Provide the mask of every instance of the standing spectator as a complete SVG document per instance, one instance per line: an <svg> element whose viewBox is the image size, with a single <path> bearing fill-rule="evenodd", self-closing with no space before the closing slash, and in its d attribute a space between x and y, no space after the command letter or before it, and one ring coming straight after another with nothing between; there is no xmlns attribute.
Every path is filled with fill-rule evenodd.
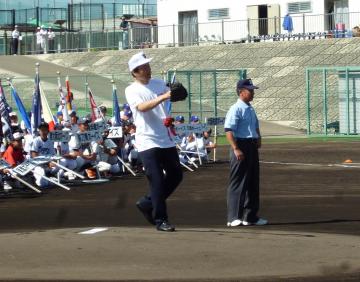
<svg viewBox="0 0 360 282"><path fill-rule="evenodd" d="M50 28L49 27L48 34L48 41L49 49L49 53L55 53L55 32Z"/></svg>
<svg viewBox="0 0 360 282"><path fill-rule="evenodd" d="M125 17L123 15L121 18L120 29L122 32L122 48L123 50L128 49L128 34L129 24Z"/></svg>
<svg viewBox="0 0 360 282"><path fill-rule="evenodd" d="M13 55L17 55L18 51L19 42L20 32L18 31L18 27L19 26L15 25L15 28L13 32L12 33L12 53Z"/></svg>
<svg viewBox="0 0 360 282"><path fill-rule="evenodd" d="M36 36L36 53L38 54L42 52L41 50L41 46L42 38L41 31L40 27L37 27Z"/></svg>
<svg viewBox="0 0 360 282"><path fill-rule="evenodd" d="M227 225L233 227L241 225L264 225L269 222L265 219L258 217L259 204L259 159L258 150L261 146L261 137L259 127L259 123L254 109L250 103L253 99L254 95L254 90L259 88L253 85L251 79L238 80L236 89L239 99L228 111L224 125L227 139L231 146L230 155L230 175L227 199L228 209L227 213L228 221Z"/></svg>
<svg viewBox="0 0 360 282"><path fill-rule="evenodd" d="M40 30L41 40L41 47L43 51L44 54L47 54L48 49L47 42L47 38L48 34L46 29L45 29L44 25L42 25Z"/></svg>

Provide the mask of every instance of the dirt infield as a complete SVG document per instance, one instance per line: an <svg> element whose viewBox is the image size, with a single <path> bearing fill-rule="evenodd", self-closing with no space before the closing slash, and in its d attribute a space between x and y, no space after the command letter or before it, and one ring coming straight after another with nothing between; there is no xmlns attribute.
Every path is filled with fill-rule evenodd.
<svg viewBox="0 0 360 282"><path fill-rule="evenodd" d="M261 150L261 215L270 221L270 225L263 227L246 227L246 231L239 229L224 231L226 218L226 191L228 171L227 155L228 147L219 148L220 161L216 164L208 163L194 172L185 172L184 181L168 202L170 218L179 231L178 242L187 242L195 248L200 241L201 232L209 241L212 233L223 236L223 240L229 243L229 253L231 249L231 241L235 238L265 238L266 234L271 237L275 234L289 246L286 257L279 254L280 261L286 258L290 262L293 254L305 252L305 249L290 242L298 237L319 240L319 250L325 250L327 246L344 251L339 261L329 261L324 257L322 262L330 266L321 270L322 275L338 274L344 271L351 271L346 275L342 275L342 280L324 280L324 277L308 281L356 281L360 277L353 272L360 271L360 261L354 262L355 257L345 247L341 247L341 241L347 242L349 248L359 246L359 241L356 236L360 236L360 163L360 142L343 142L313 143L302 142L296 143L265 144ZM8 238L10 233L27 236L43 236L43 238L66 238L62 235L45 235L53 229L84 228L99 226L127 228L125 232L139 234L144 230L149 230L146 222L134 206L135 201L146 192L147 182L143 176L137 177L126 176L106 184L75 187L70 192L57 188L48 190L43 196L31 198L16 198L0 199L0 214L1 236ZM221 276L222 271L214 269L214 273L203 274L200 266L199 270L203 276L190 276L204 279L216 277L230 278L240 274L228 273ZM310 275L307 270L292 266L284 273L280 262L278 271L287 275ZM159 235L151 228L148 240L157 240L164 234ZM110 238L119 244L122 237L113 231ZM277 273L275 268L270 272L265 264L259 273ZM354 164L346 166L341 165L345 159L352 159ZM178 263L180 265L187 260L184 255ZM323 234L325 242L315 234ZM344 261L348 253L350 262ZM196 266L190 273L196 273ZM355 279L346 280L347 276ZM32 234L41 230L45 232Z"/></svg>
<svg viewBox="0 0 360 282"><path fill-rule="evenodd" d="M329 164L340 164L346 159L350 158L355 162L360 162L360 142L350 142L340 143L334 142L309 144L301 143L263 145L260 158L264 162L282 162L286 164L261 163L261 215L269 219L271 225L263 228L274 228L284 230L293 230L353 234L360 235L360 168L325 166ZM95 225L118 226L142 226L147 224L134 207L135 201L146 192L147 183L144 177L127 176L106 184L75 187L69 192L58 188L49 190L41 197L22 199L23 198L0 199L0 223L2 232L9 231L90 226ZM170 218L177 226L192 226L205 227L218 226L223 227L225 223L226 203L225 196L228 176L227 147L220 147L218 156L222 161L215 164L206 164L194 173L186 172L183 183L169 201ZM318 164L318 166L308 166L304 164Z"/></svg>

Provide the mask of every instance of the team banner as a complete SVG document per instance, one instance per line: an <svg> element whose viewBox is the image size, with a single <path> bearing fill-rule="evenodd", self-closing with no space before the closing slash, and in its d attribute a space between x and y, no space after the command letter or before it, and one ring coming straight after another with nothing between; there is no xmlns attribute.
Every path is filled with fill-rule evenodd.
<svg viewBox="0 0 360 282"><path fill-rule="evenodd" d="M36 165L33 163L32 163L31 159L27 159L22 163L14 168L13 171L14 172L19 175L24 176L26 175L34 169L37 165Z"/></svg>
<svg viewBox="0 0 360 282"><path fill-rule="evenodd" d="M69 131L55 130L50 132L49 131L48 137L51 141L56 142L69 142L71 137Z"/></svg>
<svg viewBox="0 0 360 282"><path fill-rule="evenodd" d="M45 156L40 156L30 159L29 159L31 163L32 163L36 166L38 166L46 164L52 161L55 156L49 155L43 155Z"/></svg>
<svg viewBox="0 0 360 282"><path fill-rule="evenodd" d="M84 144L89 143L93 141L95 142L103 140L102 139L102 133L99 131L94 131L90 130L92 131L88 131L81 133L77 133L78 139L81 144Z"/></svg>
<svg viewBox="0 0 360 282"><path fill-rule="evenodd" d="M92 123L89 124L89 130L94 131L102 131L102 132L106 130L107 129L107 125L105 121L104 120L100 120L102 121L99 121Z"/></svg>
<svg viewBox="0 0 360 282"><path fill-rule="evenodd" d="M110 127L109 129L109 133L108 138L114 139L118 138L122 138L123 136L122 127Z"/></svg>
<svg viewBox="0 0 360 282"><path fill-rule="evenodd" d="M211 126L224 125L225 123L225 117L209 117L211 118L207 118L206 121L209 126Z"/></svg>
<svg viewBox="0 0 360 282"><path fill-rule="evenodd" d="M206 123L202 123L200 124L183 124L175 125L175 130L177 134L185 134L198 133L202 133L207 130L208 126Z"/></svg>

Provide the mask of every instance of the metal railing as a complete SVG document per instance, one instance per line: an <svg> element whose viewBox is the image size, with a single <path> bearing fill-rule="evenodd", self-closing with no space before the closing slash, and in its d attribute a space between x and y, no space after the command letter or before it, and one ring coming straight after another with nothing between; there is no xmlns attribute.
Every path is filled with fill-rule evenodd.
<svg viewBox="0 0 360 282"><path fill-rule="evenodd" d="M356 13L315 15L305 15L292 16L294 30L290 33L282 28L283 18L251 19L240 21L215 21L208 23L197 23L194 28L189 28L185 25L153 26L137 25L131 23L128 31L120 31L120 18L109 18L105 21L98 21L92 18L82 22L75 21L72 25L82 29L78 31L56 32L55 42L51 43L53 52L66 52L117 49L129 49L167 47L177 47L195 45L205 45L269 41L318 39L360 36L360 30L353 29L360 24L360 12ZM31 32L24 32L20 46L20 54L31 54L43 52L36 44L35 34ZM11 35L9 30L0 35L0 54L11 54ZM187 33L190 29L193 33Z"/></svg>

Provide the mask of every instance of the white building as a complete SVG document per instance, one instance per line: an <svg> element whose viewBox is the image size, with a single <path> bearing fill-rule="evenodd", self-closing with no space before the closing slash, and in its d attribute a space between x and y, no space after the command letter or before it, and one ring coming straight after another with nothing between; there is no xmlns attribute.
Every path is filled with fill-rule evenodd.
<svg viewBox="0 0 360 282"><path fill-rule="evenodd" d="M293 18L293 33L312 32L321 32L345 26L345 29L351 29L355 26L360 25L360 0L354 0L157 0L157 7L158 23L159 29L158 34L159 45L186 45L204 41L231 41L243 39L250 35L263 35L287 32L282 27L284 17L288 14Z"/></svg>

